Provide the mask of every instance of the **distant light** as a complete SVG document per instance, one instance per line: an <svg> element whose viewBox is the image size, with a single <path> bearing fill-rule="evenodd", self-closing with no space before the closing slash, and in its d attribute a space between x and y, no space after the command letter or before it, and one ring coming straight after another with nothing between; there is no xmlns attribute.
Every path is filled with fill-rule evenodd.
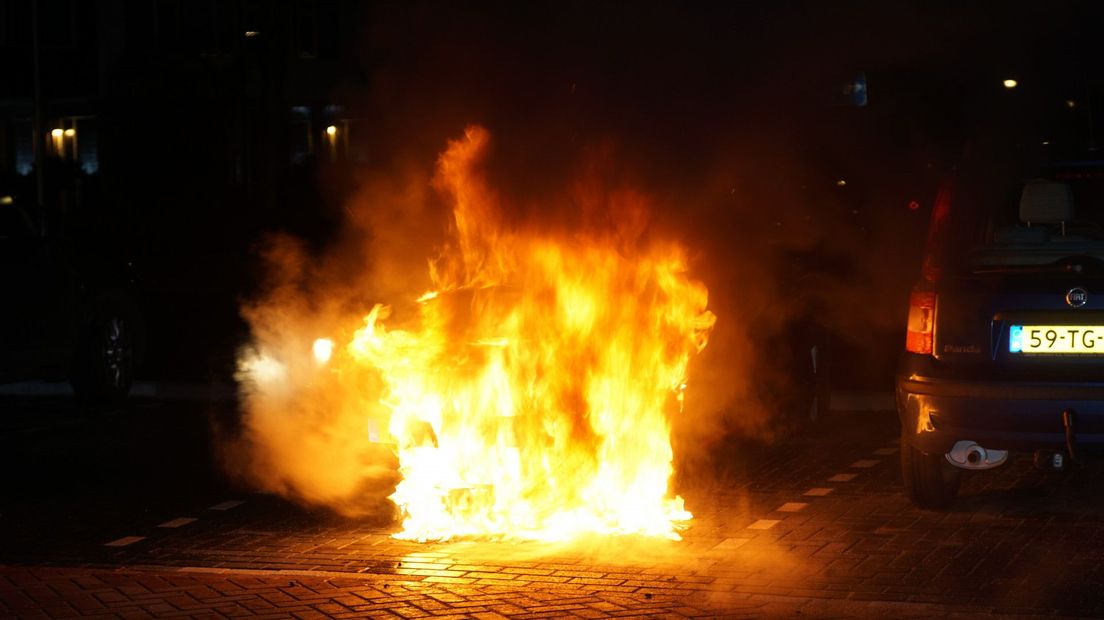
<svg viewBox="0 0 1104 620"><path fill-rule="evenodd" d="M14 201L13 197L9 195L0 196L0 205L11 205Z"/></svg>
<svg viewBox="0 0 1104 620"><path fill-rule="evenodd" d="M64 135L67 137L74 137L76 134L76 130L71 128L64 130Z"/></svg>
<svg viewBox="0 0 1104 620"><path fill-rule="evenodd" d="M837 188L838 187L845 187L847 184L846 180L842 179L836 181Z"/></svg>
<svg viewBox="0 0 1104 620"><path fill-rule="evenodd" d="M915 200L908 202L908 206L909 210L915 211L919 209L920 205L918 201Z"/></svg>
<svg viewBox="0 0 1104 620"><path fill-rule="evenodd" d="M313 346L313 353L315 358L320 364L324 364L330 360L332 356L334 344L332 340L325 338L319 338L314 341Z"/></svg>
<svg viewBox="0 0 1104 620"><path fill-rule="evenodd" d="M1076 100L1069 99L1071 100L1065 100L1065 105L1069 108L1071 109L1076 108L1077 104Z"/></svg>
<svg viewBox="0 0 1104 620"><path fill-rule="evenodd" d="M60 128L56 128L51 131L51 133L52 137L57 138L61 138L64 134L64 130Z"/></svg>
<svg viewBox="0 0 1104 620"><path fill-rule="evenodd" d="M326 127L325 131L328 135L332 137L336 135L337 131L337 127L333 125L331 125Z"/></svg>
<svg viewBox="0 0 1104 620"><path fill-rule="evenodd" d="M1017 88L1018 84L1017 80L1011 78L1003 80L1003 86L1007 89L1012 89Z"/></svg>
<svg viewBox="0 0 1104 620"><path fill-rule="evenodd" d="M1049 146L1050 144L1051 143L1047 140L1044 140L1040 143L1044 146Z"/></svg>
<svg viewBox="0 0 1104 620"><path fill-rule="evenodd" d="M259 32L260 31L255 31L249 30L244 33L245 37L249 37L250 38L258 36Z"/></svg>

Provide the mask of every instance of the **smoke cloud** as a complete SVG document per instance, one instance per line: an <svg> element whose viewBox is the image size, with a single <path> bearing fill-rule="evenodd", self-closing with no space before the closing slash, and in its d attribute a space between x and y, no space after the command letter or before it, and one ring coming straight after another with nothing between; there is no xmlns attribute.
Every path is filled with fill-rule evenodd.
<svg viewBox="0 0 1104 620"><path fill-rule="evenodd" d="M338 93L360 117L372 119L372 158L356 171L356 191L333 199L344 213L336 237L321 245L290 235L275 234L258 245L266 279L241 310L252 328L252 342L240 355L244 414L242 436L226 442L227 466L250 483L312 505L326 505L346 514L391 513L388 497L398 480L394 455L371 440L384 431L380 377L367 369L327 373L311 353L316 338L348 343L376 303L388 303L396 320L416 315L420 296L433 288L434 261L453 240L458 225L437 172L439 150L473 120L485 124L495 141L481 171L503 228L578 234L599 229L621 237L623 245L669 239L686 248L688 274L709 289L709 308L718 318L707 347L690 362L684 410L671 420L678 476L686 484L710 476L717 446L733 435L771 442L808 419L808 329L828 334L837 353L895 350L880 339L895 339L932 194L929 181L940 174L937 145L923 141L920 129L905 127L897 134L861 134L865 121L813 95L836 86L820 78L862 56L839 38L815 40L800 49L775 49L768 68L756 47L792 25L753 13L741 27L748 38L730 36L698 15L676 19L644 10L630 26L620 21L620 9L569 7L556 18L556 34L529 27L548 18L539 9L501 8L495 16L438 8L382 6L366 16L364 53L374 70L368 83ZM870 365L869 374L885 373L886 357L876 354L847 357L848 366ZM812 67L806 62L821 45L834 50L834 67ZM881 157L890 151L910 156L889 167ZM890 59L918 40L903 36ZM276 389L259 389L256 378L263 374Z"/></svg>

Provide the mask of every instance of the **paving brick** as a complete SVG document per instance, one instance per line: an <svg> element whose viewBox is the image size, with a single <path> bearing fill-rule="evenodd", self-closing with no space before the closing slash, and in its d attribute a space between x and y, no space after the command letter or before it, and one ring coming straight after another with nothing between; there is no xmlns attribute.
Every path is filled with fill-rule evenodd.
<svg viewBox="0 0 1104 620"><path fill-rule="evenodd" d="M513 579L516 575L508 573L482 572L478 571L471 572L463 573L463 577L478 579L493 579L506 580Z"/></svg>
<svg viewBox="0 0 1104 620"><path fill-rule="evenodd" d="M443 584L447 583L452 584L470 584L475 582L475 579L459 577L439 577L435 576L433 577L427 577L424 581L427 583L434 583Z"/></svg>

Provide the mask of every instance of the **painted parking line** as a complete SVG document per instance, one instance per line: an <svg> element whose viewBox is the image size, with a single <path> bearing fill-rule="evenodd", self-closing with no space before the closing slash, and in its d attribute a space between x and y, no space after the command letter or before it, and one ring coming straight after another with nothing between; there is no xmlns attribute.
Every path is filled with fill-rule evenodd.
<svg viewBox="0 0 1104 620"><path fill-rule="evenodd" d="M156 527L163 528L178 528L192 523L197 521L197 518L181 517L160 524Z"/></svg>
<svg viewBox="0 0 1104 620"><path fill-rule="evenodd" d="M127 536L109 542L104 545L110 547L121 547L130 545L146 539L144 536Z"/></svg>
<svg viewBox="0 0 1104 620"><path fill-rule="evenodd" d="M772 528L780 522L780 520L760 519L748 526L748 529L761 530L767 530Z"/></svg>
<svg viewBox="0 0 1104 620"><path fill-rule="evenodd" d="M834 475L827 479L828 481L833 482L848 482L853 480L859 475L852 473L843 473Z"/></svg>
<svg viewBox="0 0 1104 620"><path fill-rule="evenodd" d="M787 502L781 506L776 509L776 511L781 512L787 512L794 513L799 512L805 509L808 505L807 503L799 502Z"/></svg>
<svg viewBox="0 0 1104 620"><path fill-rule="evenodd" d="M228 500L215 505L209 507L208 510L221 511L225 511L230 510L241 505L246 502L239 500Z"/></svg>
<svg viewBox="0 0 1104 620"><path fill-rule="evenodd" d="M871 468L879 464L880 462L879 460L869 459L866 459L857 461L850 465L851 468Z"/></svg>
<svg viewBox="0 0 1104 620"><path fill-rule="evenodd" d="M808 490L804 493L805 496L820 497L826 496L830 494L834 489L833 488L815 487Z"/></svg>
<svg viewBox="0 0 1104 620"><path fill-rule="evenodd" d="M710 551L719 552L726 552L733 551L741 547L751 539L747 538L726 538L721 542L714 546Z"/></svg>

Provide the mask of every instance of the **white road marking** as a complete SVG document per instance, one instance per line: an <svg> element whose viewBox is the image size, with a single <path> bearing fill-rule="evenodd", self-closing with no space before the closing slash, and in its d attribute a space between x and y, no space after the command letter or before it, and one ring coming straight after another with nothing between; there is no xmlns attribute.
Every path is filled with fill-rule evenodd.
<svg viewBox="0 0 1104 620"><path fill-rule="evenodd" d="M145 539L145 536L127 536L107 543L103 546L116 547L120 547L127 546Z"/></svg>
<svg viewBox="0 0 1104 620"><path fill-rule="evenodd" d="M859 475L852 473L843 473L834 475L827 480L833 482L848 482L853 480Z"/></svg>
<svg viewBox="0 0 1104 620"><path fill-rule="evenodd" d="M763 530L770 529L776 525L780 522L780 520L760 519L748 526L748 529Z"/></svg>
<svg viewBox="0 0 1104 620"><path fill-rule="evenodd" d="M854 468L871 468L879 464L880 461L871 459L858 460L849 467Z"/></svg>
<svg viewBox="0 0 1104 620"><path fill-rule="evenodd" d="M787 502L775 510L781 512L799 512L806 508L809 505L807 503L797 502Z"/></svg>
<svg viewBox="0 0 1104 620"><path fill-rule="evenodd" d="M822 488L819 487L815 488L811 488L803 494L807 496L821 497L826 496L831 493L835 489L829 488Z"/></svg>
<svg viewBox="0 0 1104 620"><path fill-rule="evenodd" d="M163 528L178 528L192 523L198 520L195 518L181 517L160 524L156 527Z"/></svg>
<svg viewBox="0 0 1104 620"><path fill-rule="evenodd" d="M212 506L207 509L209 510L222 511L226 511L232 509L245 503L244 501L236 500L229 500Z"/></svg>
<svg viewBox="0 0 1104 620"><path fill-rule="evenodd" d="M727 551L734 550L744 545L750 539L746 538L727 538L712 548L711 551Z"/></svg>

